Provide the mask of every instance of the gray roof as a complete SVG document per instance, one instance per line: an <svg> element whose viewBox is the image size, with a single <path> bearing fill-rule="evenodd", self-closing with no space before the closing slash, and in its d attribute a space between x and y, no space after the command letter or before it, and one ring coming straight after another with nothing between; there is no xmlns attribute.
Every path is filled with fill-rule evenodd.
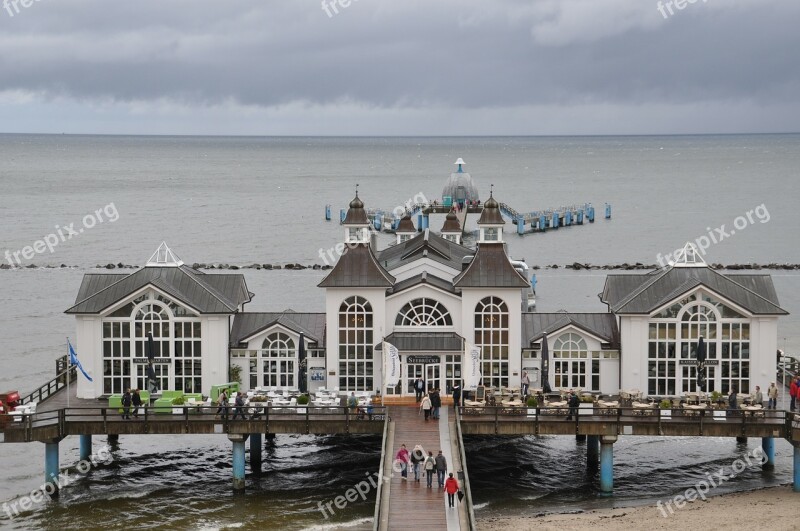
<svg viewBox="0 0 800 531"><path fill-rule="evenodd" d="M443 264L456 270L460 270L463 258L474 253L471 249L447 240L427 229L425 231L406 241L387 248L377 253L377 259L389 271L419 259L428 258Z"/></svg>
<svg viewBox="0 0 800 531"><path fill-rule="evenodd" d="M445 233L461 233L462 229L458 220L457 216L453 210L452 210L447 214L445 222L440 232Z"/></svg>
<svg viewBox="0 0 800 531"><path fill-rule="evenodd" d="M407 351L422 352L447 351L463 351L463 339L458 334L451 332L396 332L386 336L385 341L395 346L402 353ZM380 343L375 346L375 350L382 350L382 344Z"/></svg>
<svg viewBox="0 0 800 531"><path fill-rule="evenodd" d="M361 243L346 247L345 251L329 274L320 282L319 287L327 288L348 287L379 287L388 288L394 284L395 278L391 275L380 265L368 244Z"/></svg>
<svg viewBox="0 0 800 531"><path fill-rule="evenodd" d="M397 293L421 284L426 284L460 296L460 291L455 289L451 282L434 275L424 272L409 278L408 278L396 283L389 291L392 293Z"/></svg>
<svg viewBox="0 0 800 531"><path fill-rule="evenodd" d="M74 306L65 311L69 314L97 314L148 285L158 288L176 300L203 314L226 314L235 313L241 304L249 302L253 296L247 289L244 276L240 274L220 274L208 275L184 265L177 267L146 267L128 275L112 274L85 274Z"/></svg>
<svg viewBox="0 0 800 531"><path fill-rule="evenodd" d="M522 313L522 346L526 347L541 340L543 335L553 333L567 326L572 325L601 339L613 349L620 348L619 333L616 320L612 313L571 313L559 312L557 313Z"/></svg>
<svg viewBox="0 0 800 531"><path fill-rule="evenodd" d="M407 233L412 232L416 232L416 229L410 216L410 215L406 214L406 215L402 217L395 232L403 232Z"/></svg>
<svg viewBox="0 0 800 531"><path fill-rule="evenodd" d="M649 314L698 286L702 286L742 307L752 314L761 315L785 315L789 313L780 307L771 276L766 274L724 275L706 266L700 267L669 267L646 274L632 274L608 275L601 300L608 305L611 311L618 314Z"/></svg>
<svg viewBox="0 0 800 531"><path fill-rule="evenodd" d="M475 287L524 288L529 287L528 280L515 269L510 262L502 243L483 243L478 245L477 253L465 270L454 278L453 284L456 288Z"/></svg>
<svg viewBox="0 0 800 531"><path fill-rule="evenodd" d="M298 313L289 310L282 312L252 312L238 313L234 317L230 338L230 345L234 347L238 346L247 338L269 328L274 325L279 324L297 333L304 333L309 340L323 347L325 337L326 317L325 313Z"/></svg>

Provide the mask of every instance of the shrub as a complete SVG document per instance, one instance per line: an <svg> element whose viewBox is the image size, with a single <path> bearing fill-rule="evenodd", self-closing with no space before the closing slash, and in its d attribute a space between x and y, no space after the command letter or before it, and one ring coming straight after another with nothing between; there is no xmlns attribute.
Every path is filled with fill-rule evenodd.
<svg viewBox="0 0 800 531"><path fill-rule="evenodd" d="M529 397L527 400L527 406L531 408L535 408L538 407L538 402L537 398L533 397Z"/></svg>
<svg viewBox="0 0 800 531"><path fill-rule="evenodd" d="M185 400L184 397L180 396L182 397L177 397L173 399L172 404L175 406L182 406L185 404Z"/></svg>
<svg viewBox="0 0 800 531"><path fill-rule="evenodd" d="M580 398L580 402L583 403L592 403L595 401L594 396L590 395L582 395Z"/></svg>
<svg viewBox="0 0 800 531"><path fill-rule="evenodd" d="M659 404L660 409L670 409L672 406L671 400L663 399Z"/></svg>
<svg viewBox="0 0 800 531"><path fill-rule="evenodd" d="M297 405L306 405L308 404L310 400L308 395L306 394L302 394L304 395L299 396L297 400Z"/></svg>

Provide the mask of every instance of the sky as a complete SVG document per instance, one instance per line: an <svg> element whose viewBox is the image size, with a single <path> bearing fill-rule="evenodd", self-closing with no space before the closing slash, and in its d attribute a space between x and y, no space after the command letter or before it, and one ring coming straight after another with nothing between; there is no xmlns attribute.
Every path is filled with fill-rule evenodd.
<svg viewBox="0 0 800 531"><path fill-rule="evenodd" d="M800 132L800 3L796 0L189 0L0 0L0 132L95 134L262 135L556 135Z"/></svg>

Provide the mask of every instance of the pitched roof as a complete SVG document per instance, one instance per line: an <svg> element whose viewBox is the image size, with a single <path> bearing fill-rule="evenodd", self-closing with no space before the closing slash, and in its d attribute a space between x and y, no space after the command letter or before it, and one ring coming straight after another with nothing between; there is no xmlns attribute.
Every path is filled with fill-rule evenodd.
<svg viewBox="0 0 800 531"><path fill-rule="evenodd" d="M364 209L364 205L356 192L356 197L350 202L348 211L345 218L342 223L345 225L365 225L369 223L366 213Z"/></svg>
<svg viewBox="0 0 800 531"><path fill-rule="evenodd" d="M708 267L667 267L651 273L642 275L608 275L601 300L608 305L611 311L618 314L649 314L664 305L697 287L702 286L756 315L788 315L787 311L780 307L777 295L770 275L724 275Z"/></svg>
<svg viewBox="0 0 800 531"><path fill-rule="evenodd" d="M408 278L396 283L389 291L393 294L406 290L421 284L426 284L457 295L460 295L460 291L455 289L452 282L423 271L422 273Z"/></svg>
<svg viewBox="0 0 800 531"><path fill-rule="evenodd" d="M456 270L460 270L463 258L474 253L471 249L447 240L428 229L406 241L377 252L377 259L389 271L420 259L427 258L431 259Z"/></svg>
<svg viewBox="0 0 800 531"><path fill-rule="evenodd" d="M447 214L445 222L440 232L445 233L461 233L462 229L458 220L457 216L453 210L452 210Z"/></svg>
<svg viewBox="0 0 800 531"><path fill-rule="evenodd" d="M620 339L616 319L612 313L568 313L564 312L552 313L530 313L522 312L522 345L525 347L541 340L544 334L550 334L571 325L599 338L605 343L609 344L612 349L620 349Z"/></svg>
<svg viewBox="0 0 800 531"><path fill-rule="evenodd" d="M360 243L349 245L329 274L320 282L319 287L327 288L348 287L391 287L396 279L391 275L380 265L368 244Z"/></svg>
<svg viewBox="0 0 800 531"><path fill-rule="evenodd" d="M395 232L400 233L400 232L405 233L412 233L417 232L415 226L414 228L413 222L410 215L406 214L406 215L402 217Z"/></svg>
<svg viewBox="0 0 800 531"><path fill-rule="evenodd" d="M65 311L69 314L97 314L148 285L158 288L176 300L194 309L200 313L235 313L240 305L250 301L253 295L247 290L244 276L240 274L208 275L184 265L178 266L159 267L149 266L127 275L114 274L110 275L90 274L85 275L74 306Z"/></svg>
<svg viewBox="0 0 800 531"><path fill-rule="evenodd" d="M454 278L453 284L456 288L475 287L524 288L529 286L528 280L515 269L510 262L502 243L480 243L478 247L477 253L465 270Z"/></svg>
<svg viewBox="0 0 800 531"><path fill-rule="evenodd" d="M436 352L435 351L463 351L463 338L454 332L395 332L385 337L385 341L395 346L402 353L409 351ZM382 343L378 343L375 347L375 350L382 350Z"/></svg>
<svg viewBox="0 0 800 531"><path fill-rule="evenodd" d="M324 346L326 321L326 313L298 313L288 310L283 312L251 312L239 313L234 316L230 337L230 345L234 347L239 346L246 338L251 337L277 324L297 333L304 333L308 340Z"/></svg>
<svg viewBox="0 0 800 531"><path fill-rule="evenodd" d="M491 196L484 204L482 212L477 224L482 225L486 224L491 225L504 225L505 221L502 217L499 207L499 203Z"/></svg>

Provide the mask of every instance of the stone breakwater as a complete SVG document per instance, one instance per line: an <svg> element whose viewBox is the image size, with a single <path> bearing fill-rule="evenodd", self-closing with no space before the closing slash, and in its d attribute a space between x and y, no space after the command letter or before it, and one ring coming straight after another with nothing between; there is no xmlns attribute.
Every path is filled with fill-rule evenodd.
<svg viewBox="0 0 800 531"><path fill-rule="evenodd" d="M198 270L242 270L246 269L265 270L330 270L334 266L319 264L304 265L299 263L273 264L256 264L240 265L224 263L195 263L190 266ZM586 270L655 270L660 268L657 264L628 263L600 265L575 262L570 264L535 265L529 266L533 270L556 270L561 269L577 271ZM776 263L762 264L722 264L714 263L709 266L717 270L800 270L800 264L780 264ZM14 267L8 264L0 264L0 270L25 269L56 269L61 268L80 269L81 266L61 264L57 265L40 265L32 264L22 267ZM91 268L112 270L119 269L137 269L142 266L119 263L97 264Z"/></svg>

